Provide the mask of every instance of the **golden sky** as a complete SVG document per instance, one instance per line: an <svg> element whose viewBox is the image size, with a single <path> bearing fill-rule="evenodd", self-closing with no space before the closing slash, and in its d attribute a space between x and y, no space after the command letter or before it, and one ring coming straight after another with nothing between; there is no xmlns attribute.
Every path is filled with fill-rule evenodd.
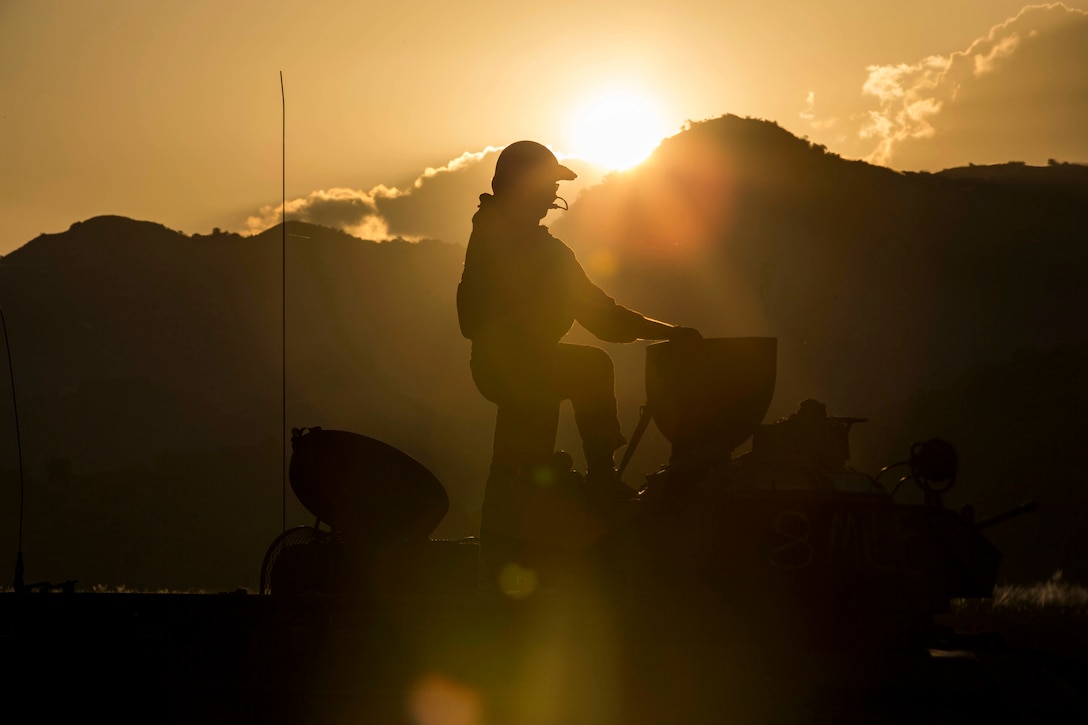
<svg viewBox="0 0 1088 725"><path fill-rule="evenodd" d="M159 222L187 233L247 229L247 219L280 198L280 72L284 72L287 103L287 195L293 199L332 189L407 188L426 168L522 138L541 140L561 153L586 155L585 119L599 111L594 100L620 94L632 115L650 117L668 136L684 123L729 113L770 119L841 154L908 170L1018 159L1041 164L1048 158L1088 162L1088 1L1024 9L1026 3L1007 0L921 0L897 3L860 0L638 3L589 0L537 4L482 2L284 2L0 0L0 254L97 214L118 214Z"/></svg>

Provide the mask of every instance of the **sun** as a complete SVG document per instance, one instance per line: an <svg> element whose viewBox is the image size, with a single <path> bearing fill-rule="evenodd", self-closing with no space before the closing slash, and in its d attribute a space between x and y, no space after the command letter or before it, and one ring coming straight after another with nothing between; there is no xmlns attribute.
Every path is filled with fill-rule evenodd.
<svg viewBox="0 0 1088 725"><path fill-rule="evenodd" d="M607 169L620 171L633 167L648 157L669 132L658 105L648 96L637 91L613 90L592 95L571 117L569 134L572 141L572 155Z"/></svg>

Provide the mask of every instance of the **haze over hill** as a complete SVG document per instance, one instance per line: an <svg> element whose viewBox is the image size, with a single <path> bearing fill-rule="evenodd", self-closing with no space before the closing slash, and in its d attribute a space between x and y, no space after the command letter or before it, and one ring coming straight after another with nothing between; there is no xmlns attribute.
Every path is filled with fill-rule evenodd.
<svg viewBox="0 0 1088 725"><path fill-rule="evenodd" d="M1076 165L971 167L934 174L904 174L835 156L771 123L728 116L692 125L664 143L645 165L586 190L551 227L577 251L590 276L622 303L660 319L697 326L708 336L771 335L780 338L779 382L770 417L788 414L802 398L817 397L835 414L869 416L872 422L855 430L854 461L867 471L901 458L912 441L942 434L960 445L964 469L953 502L974 502L983 516L1035 496L1044 510L994 533L1009 554L1009 577L1047 576L1054 567L1086 578L1088 554L1075 526L1086 501L1074 455L1084 430L1087 289L1084 284L1088 168ZM252 237L224 234L186 236L153 223L98 216L57 235L42 235L0 261L0 296L10 327L27 472L26 542L29 577L153 587L253 585L263 550L280 529L281 254L279 226ZM379 438L423 461L449 488L453 509L438 534L474 535L490 449L494 409L476 393L468 374L469 343L459 337L453 300L464 252L461 240L374 243L297 220L287 227L287 425L350 429ZM642 345L605 346L616 358L622 421L629 431L642 401ZM14 438L0 435L3 511L17 509ZM632 483L668 458L662 438L650 433L627 478ZM0 520L0 539L15 549L15 515ZM456 194L469 199L486 189L468 175ZM306 522L309 516L292 502L287 524ZM568 425L559 445L578 450ZM0 425L11 430L6 403Z"/></svg>

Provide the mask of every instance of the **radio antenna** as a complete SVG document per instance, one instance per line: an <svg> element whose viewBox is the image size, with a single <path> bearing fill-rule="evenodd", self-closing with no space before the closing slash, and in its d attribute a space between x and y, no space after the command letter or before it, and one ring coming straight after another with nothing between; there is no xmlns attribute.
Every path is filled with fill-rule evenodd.
<svg viewBox="0 0 1088 725"><path fill-rule="evenodd" d="M17 593L25 590L24 574L23 551L24 496L25 492L23 459L21 448L21 440L16 397L15 381L8 333L2 307L0 309L0 325L3 329L12 393L12 402L14 413L15 426L19 468L19 521L18 550L13 582L13 588Z"/></svg>
<svg viewBox="0 0 1088 725"><path fill-rule="evenodd" d="M282 413L281 418L282 472L281 501L281 531L286 532L287 476L287 411L286 354L286 235L285 148L285 96L282 69L279 73L281 92L281 336L282 366L281 379L282 387L281 391Z"/></svg>

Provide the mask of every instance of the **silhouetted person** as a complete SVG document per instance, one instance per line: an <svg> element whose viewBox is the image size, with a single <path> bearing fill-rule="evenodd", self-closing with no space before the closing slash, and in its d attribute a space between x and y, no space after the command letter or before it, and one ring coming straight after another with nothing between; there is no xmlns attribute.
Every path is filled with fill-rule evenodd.
<svg viewBox="0 0 1088 725"><path fill-rule="evenodd" d="M613 453L625 442L617 416L612 360L601 348L560 343L575 320L600 339L614 343L701 337L696 330L661 323L621 306L589 280L570 248L552 236L540 220L557 205L559 181L577 178L546 147L528 140L509 145L497 159L491 194L482 194L474 222L457 297L461 333L472 341L471 371L479 391L498 408L492 463L484 505L482 530L510 530L510 507L498 504L506 488L538 475L548 467L555 446L560 401L571 400L587 463L586 488L609 497L632 496L615 475Z"/></svg>

